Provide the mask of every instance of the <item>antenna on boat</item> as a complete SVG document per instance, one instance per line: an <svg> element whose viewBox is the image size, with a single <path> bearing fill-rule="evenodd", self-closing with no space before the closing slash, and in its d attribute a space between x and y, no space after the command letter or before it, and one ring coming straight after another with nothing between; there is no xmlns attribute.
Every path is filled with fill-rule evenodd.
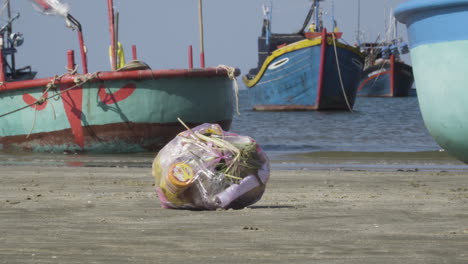
<svg viewBox="0 0 468 264"><path fill-rule="evenodd" d="M262 6L263 12L263 21L262 36L265 36L265 42L266 46L269 46L269 42L271 34L272 13L272 8L273 4L271 1L269 6L264 5Z"/></svg>
<svg viewBox="0 0 468 264"><path fill-rule="evenodd" d="M11 15L11 11L10 0L5 0L6 10L7 8L8 21L11 21L12 17ZM12 70L11 75L12 73L12 78L14 78L14 70L16 66L15 65L15 55L13 52L11 55L11 66ZM7 32L8 36L11 36L12 30L12 23L8 23Z"/></svg>
<svg viewBox="0 0 468 264"><path fill-rule="evenodd" d="M307 26L313 15L314 15L314 25L317 26L318 26L318 19L319 21L318 14L318 6L317 8L318 2L320 0L311 0L312 2L312 4L307 15L302 27L297 33L298 34L303 34Z"/></svg>
<svg viewBox="0 0 468 264"><path fill-rule="evenodd" d="M360 21L361 13L360 15L361 9L360 0L356 0L358 1L357 10L358 15L356 16L358 16L357 23L357 34L356 39L358 47L359 46L361 45L360 37L361 33L360 26Z"/></svg>
<svg viewBox="0 0 468 264"><path fill-rule="evenodd" d="M204 34L203 25L202 0L199 0L198 2L199 16L199 21L200 47L200 64L201 68L205 68L205 63L204 44Z"/></svg>
<svg viewBox="0 0 468 264"><path fill-rule="evenodd" d="M334 1L332 0L332 19L333 27L333 31L335 32L339 29L336 27L338 27L337 23L335 19L335 10Z"/></svg>
<svg viewBox="0 0 468 264"><path fill-rule="evenodd" d="M322 29L320 28L319 13L319 2L318 0L314 0L314 24L315 22L316 31L321 31Z"/></svg>

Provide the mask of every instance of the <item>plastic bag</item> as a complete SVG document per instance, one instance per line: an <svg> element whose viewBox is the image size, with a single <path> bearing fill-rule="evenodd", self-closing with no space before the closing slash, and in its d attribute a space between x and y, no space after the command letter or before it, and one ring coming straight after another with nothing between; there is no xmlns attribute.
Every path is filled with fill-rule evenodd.
<svg viewBox="0 0 468 264"><path fill-rule="evenodd" d="M227 208L240 209L255 203L260 200L265 190L266 184L269 178L269 161L267 156L256 142L249 137L223 131L218 124L204 124L180 133L161 150L153 161L153 175L155 179L155 186L159 199L163 208L200 209L213 210L219 208Z"/></svg>

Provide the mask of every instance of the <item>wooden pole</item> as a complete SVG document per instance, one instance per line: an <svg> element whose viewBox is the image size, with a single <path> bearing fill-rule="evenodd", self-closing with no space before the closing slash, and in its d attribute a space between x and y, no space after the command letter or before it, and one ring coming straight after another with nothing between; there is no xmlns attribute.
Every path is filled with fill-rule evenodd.
<svg viewBox="0 0 468 264"><path fill-rule="evenodd" d="M5 60L1 59L0 64L0 82L4 83L6 79L5 76L4 65L4 61ZM0 34L0 58L3 58L3 36L4 35Z"/></svg>
<svg viewBox="0 0 468 264"><path fill-rule="evenodd" d="M15 53L12 53L11 56L11 73L13 80L15 76L16 67L15 62ZM8 19L9 23L11 20L11 11L10 0L5 0L7 5L7 9ZM11 22L9 25L7 31L8 34L7 39L9 35L10 36L13 31Z"/></svg>
<svg viewBox="0 0 468 264"><path fill-rule="evenodd" d="M115 12L114 22L115 40L114 56L115 60L116 68L117 70L117 66L121 63L118 55L119 31L119 12Z"/></svg>
<svg viewBox="0 0 468 264"><path fill-rule="evenodd" d="M360 46L361 45L360 40L360 33L361 35L360 29L360 25L361 11L361 7L360 9L361 5L360 0L358 0L358 7L356 8L358 8L357 12L358 10L357 26L357 34L356 38L358 46Z"/></svg>
<svg viewBox="0 0 468 264"><path fill-rule="evenodd" d="M68 50L67 53L67 59L68 57L67 63L68 61L67 67L68 72L73 72L74 68L75 68L75 64L74 51L72 50Z"/></svg>
<svg viewBox="0 0 468 264"><path fill-rule="evenodd" d="M199 14L199 19L200 37L200 62L201 68L205 68L205 63L204 44L204 38L203 19L202 4L202 0L199 0L199 6L198 4Z"/></svg>
<svg viewBox="0 0 468 264"><path fill-rule="evenodd" d="M116 37L115 33L114 16L113 0L108 0L108 14L109 24L109 28L111 39L111 53L110 51L111 59L111 66L112 70L116 70L116 54L115 56L116 50L116 42L115 37Z"/></svg>
<svg viewBox="0 0 468 264"><path fill-rule="evenodd" d="M193 69L193 52L192 45L189 45L188 50L188 59L189 69Z"/></svg>
<svg viewBox="0 0 468 264"><path fill-rule="evenodd" d="M137 50L136 45L132 45L132 56L133 60L137 60Z"/></svg>

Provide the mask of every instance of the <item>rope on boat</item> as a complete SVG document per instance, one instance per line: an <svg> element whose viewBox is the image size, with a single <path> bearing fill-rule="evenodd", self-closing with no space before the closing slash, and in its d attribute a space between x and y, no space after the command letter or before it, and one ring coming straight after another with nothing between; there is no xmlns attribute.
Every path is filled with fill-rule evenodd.
<svg viewBox="0 0 468 264"><path fill-rule="evenodd" d="M63 76L75 74L77 69L75 68L73 71L65 73L60 76L55 76L51 82L46 85L46 89L43 93L41 97L33 103L24 106L6 113L0 115L0 119L1 118L20 111L28 108L35 105L40 105L44 103L50 99L60 96L64 93L68 91L83 85L88 82L96 78L99 72L78 76L74 80L75 85L47 97L44 96L49 90L56 87L56 81L59 81ZM235 68L229 66L223 65L219 65L218 67L226 70L229 78L234 81L236 102L236 110L238 115L240 115L239 108L239 100L238 96L239 90L238 83L235 74ZM131 70L140 69L151 69L146 63L139 61L131 61L125 66L118 70L119 71ZM35 118L31 129L27 137L31 134L35 126L36 113ZM55 118L55 109L54 111L54 120Z"/></svg>
<svg viewBox="0 0 468 264"><path fill-rule="evenodd" d="M235 97L236 101L236 111L238 115L240 115L239 108L239 89L238 82L236 78L235 73L236 69L233 67L232 67L225 65L218 65L217 68L221 68L225 70L226 70L229 79L233 80L234 84Z"/></svg>
<svg viewBox="0 0 468 264"><path fill-rule="evenodd" d="M352 107L351 107L346 94L342 78L341 71L339 66L339 62L337 50L335 37L335 33L333 31L332 34L332 38L334 46L335 56L337 67L337 69L341 86L345 101L350 112L353 112Z"/></svg>
<svg viewBox="0 0 468 264"><path fill-rule="evenodd" d="M75 85L47 97L42 96L35 102L24 106L9 112L0 115L0 118L17 112L28 108L35 105L40 105L44 103L48 100L55 97L60 96L64 93L68 91L83 85L89 81L90 81L96 78L99 72L97 72L93 74L88 74L84 76L79 76L74 79ZM45 90L47 91L51 88L55 86L55 82L65 75L69 74L71 73L67 73L59 77L55 76L51 83L47 84L46 87L49 87ZM45 93L44 91L43 96Z"/></svg>

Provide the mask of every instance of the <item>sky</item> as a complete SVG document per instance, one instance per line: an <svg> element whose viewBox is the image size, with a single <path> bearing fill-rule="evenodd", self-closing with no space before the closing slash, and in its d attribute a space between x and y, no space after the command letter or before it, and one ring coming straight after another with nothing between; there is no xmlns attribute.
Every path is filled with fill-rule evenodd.
<svg viewBox="0 0 468 264"><path fill-rule="evenodd" d="M199 66L199 51L198 0L114 0L115 10L119 12L119 40L123 45L127 61L131 60L131 46L136 45L139 60L143 61L155 69L175 69L188 67L188 46L193 45L195 67ZM261 31L263 14L261 5L273 3L272 32L277 33L288 33L295 32L301 28L310 6L310 0L203 0L204 36L206 66L228 65L238 68L244 74L257 65L257 38ZM12 13L20 12L20 17L13 25L13 31L22 33L25 39L24 44L18 48L17 63L18 67L29 65L38 73L37 78L48 77L65 73L67 63L66 50L75 49L76 62L80 64L78 41L77 33L66 27L63 17L43 15L35 10L29 0L13 0L11 4ZM343 34L343 39L350 44L355 44L359 21L362 41L374 41L379 34L385 34L385 27L392 9L406 0L361 0L360 19L358 19L358 0L326 0L320 4L329 19L333 13ZM110 40L107 7L107 0L61 0L70 6L69 13L81 22L87 51L89 72L104 71L110 70L109 51ZM398 24L399 36L407 39L405 25ZM6 20L6 11L1 18L2 25Z"/></svg>

